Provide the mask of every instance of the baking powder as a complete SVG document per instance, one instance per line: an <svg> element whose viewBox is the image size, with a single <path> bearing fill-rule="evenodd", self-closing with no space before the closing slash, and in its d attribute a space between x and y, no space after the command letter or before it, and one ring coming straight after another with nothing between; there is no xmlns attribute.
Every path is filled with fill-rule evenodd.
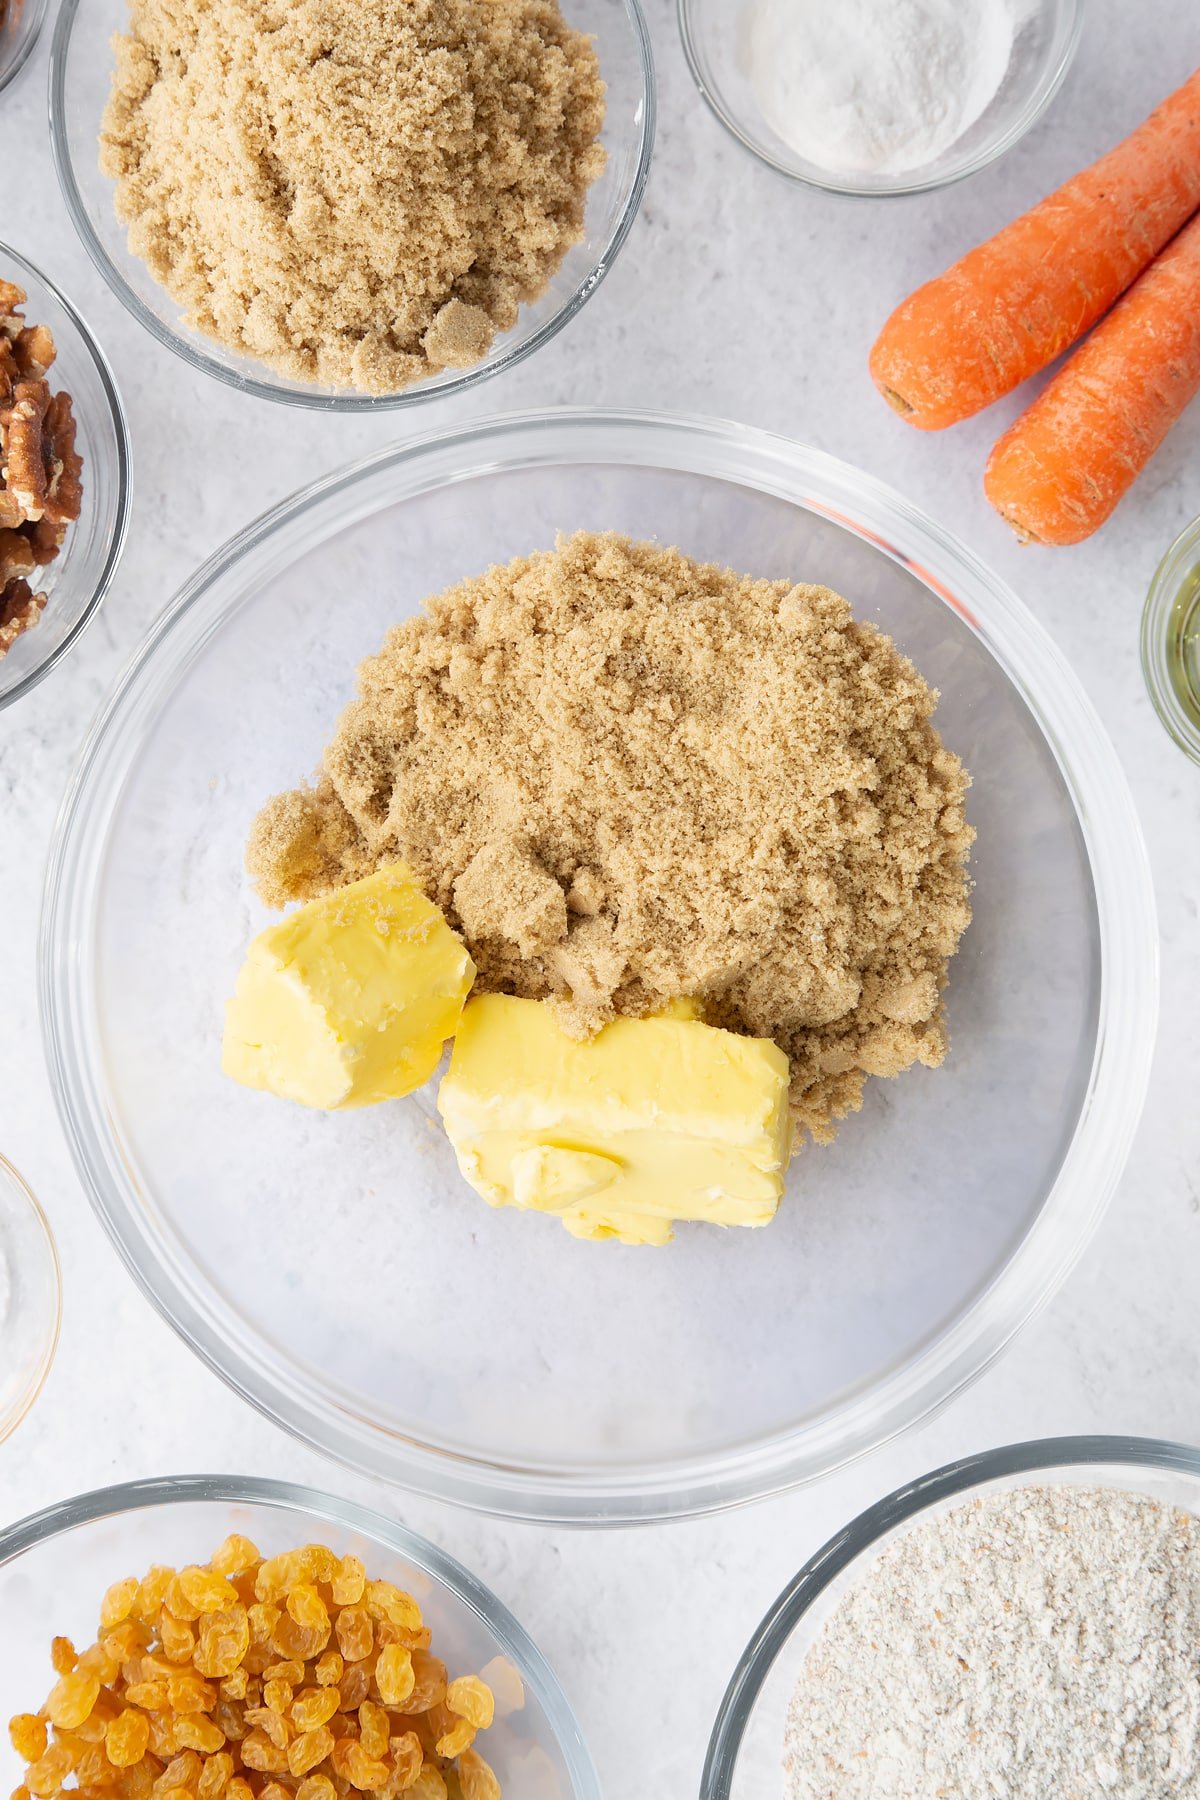
<svg viewBox="0 0 1200 1800"><path fill-rule="evenodd" d="M980 117L1002 84L1011 56L1016 26L1010 0L751 0L745 38L745 67L766 123L803 158L833 173L893 175L932 163Z"/></svg>

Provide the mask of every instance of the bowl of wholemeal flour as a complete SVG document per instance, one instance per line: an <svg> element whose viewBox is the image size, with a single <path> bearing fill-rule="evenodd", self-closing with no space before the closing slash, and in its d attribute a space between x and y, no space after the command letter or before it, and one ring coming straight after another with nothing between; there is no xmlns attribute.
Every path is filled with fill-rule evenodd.
<svg viewBox="0 0 1200 1800"><path fill-rule="evenodd" d="M985 1452L910 1483L858 1517L807 1562L757 1630L722 1703L705 1767L701 1800L923 1800L936 1794L976 1800L1005 1796L1071 1796L1073 1800L1156 1800L1200 1794L1200 1451L1152 1440L1093 1437L1052 1439Z"/></svg>
<svg viewBox="0 0 1200 1800"><path fill-rule="evenodd" d="M618 254L641 200L653 139L655 99L649 42L637 0L385 0L365 8L352 0L87 0L66 0L52 42L51 134L65 200L87 249L118 297L153 335L198 368L256 396L334 411L394 407L454 392L512 365L553 337L589 297Z"/></svg>

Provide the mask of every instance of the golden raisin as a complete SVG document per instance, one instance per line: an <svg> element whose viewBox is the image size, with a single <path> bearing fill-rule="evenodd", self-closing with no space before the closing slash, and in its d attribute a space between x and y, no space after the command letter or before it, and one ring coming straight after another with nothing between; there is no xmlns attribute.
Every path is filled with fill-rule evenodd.
<svg viewBox="0 0 1200 1800"><path fill-rule="evenodd" d="M357 1711L358 1706L369 1696L371 1681L370 1668L364 1663L356 1663L347 1667L339 1686L341 1709L348 1713Z"/></svg>
<svg viewBox="0 0 1200 1800"><path fill-rule="evenodd" d="M61 1676L47 1698L45 1709L52 1725L63 1730L74 1730L90 1715L99 1695L101 1683L95 1675L84 1673L68 1673Z"/></svg>
<svg viewBox="0 0 1200 1800"><path fill-rule="evenodd" d="M303 1779L296 1790L295 1800L337 1800L337 1790L329 1777L323 1774L313 1774Z"/></svg>
<svg viewBox="0 0 1200 1800"><path fill-rule="evenodd" d="M274 1781L268 1781L262 1787L259 1794L258 1800L292 1800L292 1789L280 1782Z"/></svg>
<svg viewBox="0 0 1200 1800"><path fill-rule="evenodd" d="M214 1721L199 1713L192 1713L178 1718L175 1727L175 1742L179 1748L191 1748L207 1756L215 1754L222 1749L226 1741L223 1733Z"/></svg>
<svg viewBox="0 0 1200 1800"><path fill-rule="evenodd" d="M173 1569L160 1565L154 1565L140 1581L133 1611L136 1617L150 1624L156 1623L162 1608L166 1592L174 1575Z"/></svg>
<svg viewBox="0 0 1200 1800"><path fill-rule="evenodd" d="M388 1707L402 1707L407 1701L415 1686L415 1680L412 1653L395 1645L388 1645L380 1653L375 1666L375 1680L382 1702Z"/></svg>
<svg viewBox="0 0 1200 1800"><path fill-rule="evenodd" d="M252 1641L255 1645L268 1643L281 1615L279 1609L273 1605L257 1603L248 1608L248 1620L250 1625Z"/></svg>
<svg viewBox="0 0 1200 1800"><path fill-rule="evenodd" d="M415 1781L408 1790L408 1800L447 1800L448 1790L443 1776L433 1763L425 1762L422 1767Z"/></svg>
<svg viewBox="0 0 1200 1800"><path fill-rule="evenodd" d="M306 1672L306 1665L302 1662L294 1660L272 1662L261 1671L266 1682L278 1681L287 1683L293 1687L303 1683Z"/></svg>
<svg viewBox="0 0 1200 1800"><path fill-rule="evenodd" d="M478 1730L485 1730L493 1724L495 1708L494 1698L491 1691L478 1676L463 1676L448 1684L445 1703L452 1712L468 1721Z"/></svg>
<svg viewBox="0 0 1200 1800"><path fill-rule="evenodd" d="M413 1597L385 1581L371 1581L366 1586L366 1605L372 1618L386 1619L401 1628L420 1630L423 1623L420 1609Z"/></svg>
<svg viewBox="0 0 1200 1800"><path fill-rule="evenodd" d="M303 1562L299 1552L292 1551L267 1559L260 1566L255 1577L255 1593L258 1602L269 1603L277 1601L303 1576Z"/></svg>
<svg viewBox="0 0 1200 1800"><path fill-rule="evenodd" d="M199 1623L199 1639L194 1655L194 1665L201 1674L213 1678L224 1678L237 1669L250 1646L250 1627L246 1611L239 1603L230 1607L203 1615Z"/></svg>
<svg viewBox="0 0 1200 1800"><path fill-rule="evenodd" d="M210 1712L216 1704L217 1692L213 1685L192 1672L181 1672L168 1679L167 1686L169 1705L174 1712L182 1714Z"/></svg>
<svg viewBox="0 0 1200 1800"><path fill-rule="evenodd" d="M221 1681L220 1692L227 1700L243 1700L246 1696L248 1681L247 1673L244 1667L237 1667L228 1676Z"/></svg>
<svg viewBox="0 0 1200 1800"><path fill-rule="evenodd" d="M225 1578L209 1569L191 1566L180 1571L178 1579L181 1590L199 1615L225 1610L238 1602L237 1594Z"/></svg>
<svg viewBox="0 0 1200 1800"><path fill-rule="evenodd" d="M352 1738L341 1738L335 1742L331 1757L334 1771L350 1782L352 1786L361 1791L375 1790L384 1787L391 1772L385 1763L369 1756L358 1741Z"/></svg>
<svg viewBox="0 0 1200 1800"><path fill-rule="evenodd" d="M51 1745L42 1757L29 1766L25 1775L25 1785L33 1796L38 1797L54 1795L60 1789L73 1767L73 1760L69 1752L61 1745Z"/></svg>
<svg viewBox="0 0 1200 1800"><path fill-rule="evenodd" d="M449 1731L437 1739L436 1746L437 1754L447 1760L452 1760L458 1757L473 1743L476 1733L474 1727L464 1719L458 1719Z"/></svg>
<svg viewBox="0 0 1200 1800"><path fill-rule="evenodd" d="M166 1765L153 1787L155 1794L160 1795L173 1788L192 1788L197 1782L202 1769L201 1758L189 1749L176 1756Z"/></svg>
<svg viewBox="0 0 1200 1800"><path fill-rule="evenodd" d="M142 1681L128 1685L125 1691L125 1697L131 1705L153 1712L164 1710L169 1705L168 1686L166 1680L156 1679L149 1681Z"/></svg>
<svg viewBox="0 0 1200 1800"><path fill-rule="evenodd" d="M308 1584L299 1584L288 1593L286 1603L287 1611L294 1621L303 1628L319 1633L323 1631L328 1634L330 1623L328 1611L316 1587Z"/></svg>
<svg viewBox="0 0 1200 1800"><path fill-rule="evenodd" d="M500 1800L501 1792L500 1784L489 1764L474 1749L467 1749L458 1759L457 1772L464 1800Z"/></svg>
<svg viewBox="0 0 1200 1800"><path fill-rule="evenodd" d="M349 1606L339 1611L335 1627L339 1648L345 1660L349 1662L359 1662L369 1656L374 1646L374 1638L371 1620L366 1610L358 1606Z"/></svg>
<svg viewBox="0 0 1200 1800"><path fill-rule="evenodd" d="M127 1768L139 1762L146 1753L149 1746L149 1722L144 1713L134 1709L127 1709L108 1724L105 1742L106 1753L110 1762L117 1768Z"/></svg>
<svg viewBox="0 0 1200 1800"><path fill-rule="evenodd" d="M344 1660L337 1651L326 1651L317 1661L314 1671L317 1683L323 1687L335 1686L341 1679L344 1669Z"/></svg>
<svg viewBox="0 0 1200 1800"><path fill-rule="evenodd" d="M292 1721L300 1732L309 1732L328 1723L329 1719L339 1710L340 1698L338 1690L327 1688L308 1688L294 1700L291 1709Z"/></svg>
<svg viewBox="0 0 1200 1800"><path fill-rule="evenodd" d="M172 1663L183 1664L191 1660L195 1649L196 1637L191 1625L174 1617L169 1611L164 1610L160 1622L160 1638L165 1658Z"/></svg>
<svg viewBox="0 0 1200 1800"><path fill-rule="evenodd" d="M264 1706L247 1708L243 1716L250 1725L264 1732L275 1747L281 1750L286 1750L292 1734L287 1721L278 1713Z"/></svg>
<svg viewBox="0 0 1200 1800"><path fill-rule="evenodd" d="M99 1745L87 1745L75 1765L74 1774L77 1789L99 1786L106 1787L116 1782L117 1772Z"/></svg>
<svg viewBox="0 0 1200 1800"><path fill-rule="evenodd" d="M229 1781L224 1791L223 1800L255 1800L254 1791L250 1784L245 1778L236 1776Z"/></svg>
<svg viewBox="0 0 1200 1800"><path fill-rule="evenodd" d="M332 1600L337 1607L357 1604L362 1598L366 1588L365 1567L359 1559L350 1554L341 1559L331 1579Z"/></svg>
<svg viewBox="0 0 1200 1800"><path fill-rule="evenodd" d="M332 1754L335 1740L326 1726L322 1725L302 1733L287 1748L287 1760L290 1773L295 1777L303 1777Z"/></svg>
<svg viewBox="0 0 1200 1800"><path fill-rule="evenodd" d="M367 1754L378 1759L387 1755L390 1732L388 1715L384 1708L366 1699L360 1706L358 1716L360 1729L359 1740Z"/></svg>
<svg viewBox="0 0 1200 1800"><path fill-rule="evenodd" d="M18 1755L26 1762L35 1762L45 1754L48 1740L46 1722L36 1715L26 1713L14 1716L9 1723L10 1739Z"/></svg>
<svg viewBox="0 0 1200 1800"><path fill-rule="evenodd" d="M222 1751L207 1757L197 1785L198 1800L218 1800L233 1776L235 1766L233 1756L227 1751Z"/></svg>
<svg viewBox="0 0 1200 1800"><path fill-rule="evenodd" d="M139 1583L136 1578L130 1577L111 1584L101 1601L100 1622L103 1629L111 1629L128 1619L134 1607L137 1598Z"/></svg>
<svg viewBox="0 0 1200 1800"><path fill-rule="evenodd" d="M188 1598L177 1572L169 1584L163 1599L163 1610L177 1620L193 1624L199 1616L200 1610Z"/></svg>
<svg viewBox="0 0 1200 1800"><path fill-rule="evenodd" d="M286 1750L276 1745L264 1730L254 1729L243 1739L240 1747L242 1760L246 1767L257 1772L277 1774L288 1772L288 1762Z"/></svg>
<svg viewBox="0 0 1200 1800"><path fill-rule="evenodd" d="M57 1636L52 1639L50 1660L54 1671L61 1675L71 1672L75 1667L77 1660L77 1654L71 1640L63 1636Z"/></svg>
<svg viewBox="0 0 1200 1800"><path fill-rule="evenodd" d="M401 1790L411 1787L420 1771L423 1759L423 1748L416 1732L408 1731L390 1740L390 1749L396 1783Z"/></svg>
<svg viewBox="0 0 1200 1800"><path fill-rule="evenodd" d="M414 1689L404 1703L406 1714L421 1714L429 1711L444 1699L447 1686L447 1671L444 1663L426 1652L414 1651L411 1657L414 1673Z"/></svg>
<svg viewBox="0 0 1200 1800"><path fill-rule="evenodd" d="M240 1574L253 1568L260 1560L260 1553L251 1540L241 1534L231 1534L221 1544L210 1559L210 1567L216 1574L227 1577Z"/></svg>

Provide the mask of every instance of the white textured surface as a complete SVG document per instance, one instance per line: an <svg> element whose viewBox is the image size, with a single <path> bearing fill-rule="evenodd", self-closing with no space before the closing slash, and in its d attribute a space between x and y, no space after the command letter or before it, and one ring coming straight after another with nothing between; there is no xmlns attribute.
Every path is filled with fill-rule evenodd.
<svg viewBox="0 0 1200 1800"><path fill-rule="evenodd" d="M916 283L1108 145L1188 72L1196 41L1176 0L1093 0L1079 60L1046 120L998 167L951 191L906 201L851 203L790 188L729 141L696 96L681 57L669 0L650 0L662 105L658 153L643 214L619 265L579 319L542 355L467 401L359 423L323 419L247 402L191 373L139 332L90 268L59 202L45 134L45 41L15 88L0 97L0 166L21 178L5 198L0 230L59 281L85 312L116 366L134 433L136 487L131 548L100 618L56 675L0 719L0 1143L45 1201L63 1250L67 1304L60 1357L34 1414L0 1452L0 1513L5 1521L76 1490L138 1475L204 1468L298 1476L393 1510L479 1571L540 1640L577 1706L610 1800L694 1795L712 1716L735 1661L763 1610L806 1555L851 1514L901 1480L965 1451L1027 1435L1113 1429L1200 1439L1200 1345L1194 1319L1200 1280L1200 1117L1194 1079L1200 1047L1200 774L1165 739L1144 694L1135 654L1141 598L1159 553L1200 505L1200 407L1183 423L1113 524L1092 544L1064 552L1019 550L984 504L978 483L987 448L1016 403L937 439L916 435L888 416L865 376L866 348L890 305ZM631 1533L577 1534L498 1524L371 1488L307 1453L259 1419L200 1367L137 1295L93 1221L62 1142L40 1055L34 963L41 872L58 799L86 723L130 649L193 565L264 506L360 451L472 414L569 400L717 412L803 437L894 483L1007 575L1071 655L1121 752L1141 810L1159 887L1165 983L1156 1081L1132 1160L1104 1232L1052 1306L978 1385L932 1425L816 1488L724 1518Z"/></svg>

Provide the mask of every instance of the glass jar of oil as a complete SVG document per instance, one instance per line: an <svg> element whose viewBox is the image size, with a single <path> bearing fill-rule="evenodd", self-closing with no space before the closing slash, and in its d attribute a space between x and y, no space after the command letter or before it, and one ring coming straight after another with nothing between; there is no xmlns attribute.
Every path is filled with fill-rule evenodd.
<svg viewBox="0 0 1200 1800"><path fill-rule="evenodd" d="M1150 696L1162 722L1176 743L1194 760L1200 763L1200 517L1184 529L1165 555L1152 580L1143 614L1141 644L1142 665Z"/></svg>

